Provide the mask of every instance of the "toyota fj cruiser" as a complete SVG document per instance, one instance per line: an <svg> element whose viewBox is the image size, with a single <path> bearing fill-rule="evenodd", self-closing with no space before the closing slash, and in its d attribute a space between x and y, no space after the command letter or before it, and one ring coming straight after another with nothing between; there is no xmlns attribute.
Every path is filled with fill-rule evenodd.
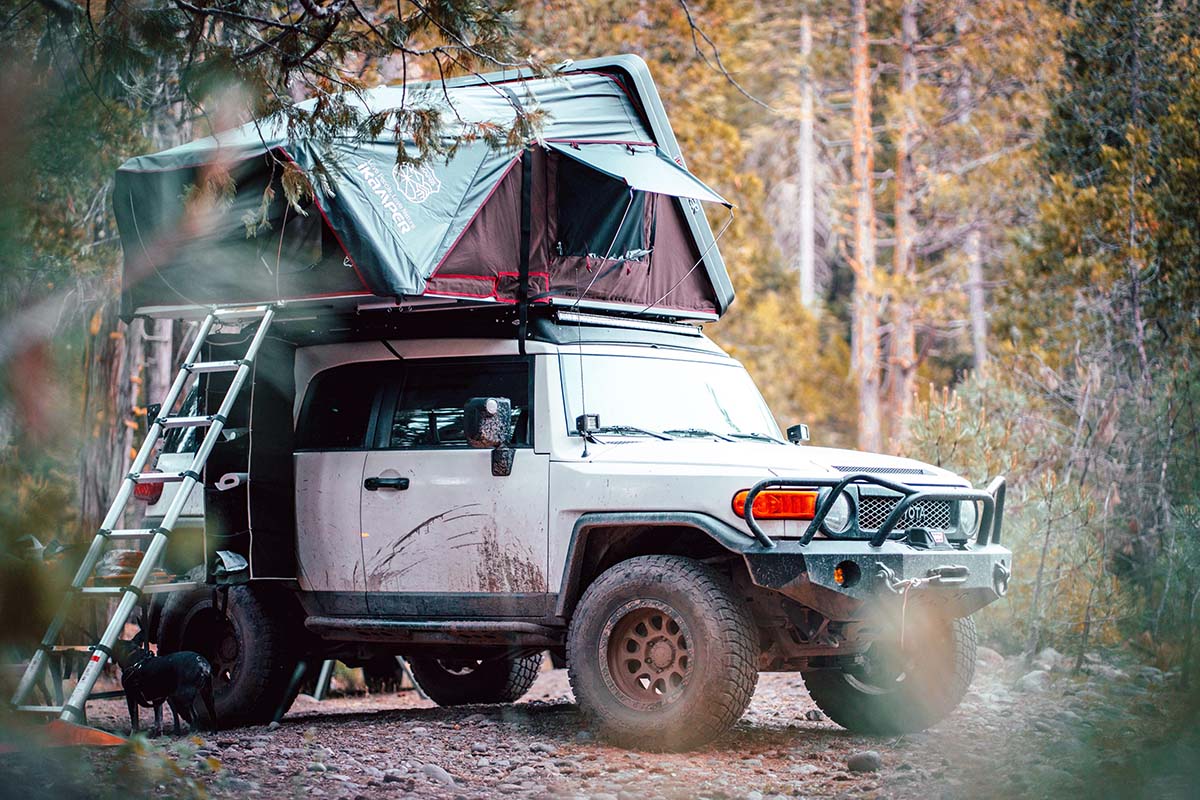
<svg viewBox="0 0 1200 800"><path fill-rule="evenodd" d="M969 615L1006 593L1012 554L999 544L1004 495L1002 478L982 492L948 471L910 459L810 446L803 424L782 433L745 369L695 327L562 311L531 318L526 339L453 313L417 329L353 327L353 335L278 324L255 365L254 382L205 468L203 549L173 537L169 553L180 573L209 554L193 574L216 586L156 596L147 620L161 652L191 648L215 665L217 716L224 722L266 721L295 696L297 665L331 657L359 665L402 654L427 695L442 705L514 702L532 685L544 650L564 656L579 707L609 739L641 747L680 749L700 745L730 728L749 704L760 671L799 671L814 701L834 721L857 732L898 733L932 726L956 706L972 680L976 630ZM219 389L210 379L197 387L200 400Z"/></svg>

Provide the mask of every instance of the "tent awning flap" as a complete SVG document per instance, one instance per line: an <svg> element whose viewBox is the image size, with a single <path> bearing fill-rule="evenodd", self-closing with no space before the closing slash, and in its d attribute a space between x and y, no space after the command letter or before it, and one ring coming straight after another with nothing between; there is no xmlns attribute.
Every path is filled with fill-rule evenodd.
<svg viewBox="0 0 1200 800"><path fill-rule="evenodd" d="M625 183L635 190L722 204L728 207L732 205L685 169L670 159L655 146L647 145L641 146L618 143L568 142L547 141L546 146L593 169Z"/></svg>

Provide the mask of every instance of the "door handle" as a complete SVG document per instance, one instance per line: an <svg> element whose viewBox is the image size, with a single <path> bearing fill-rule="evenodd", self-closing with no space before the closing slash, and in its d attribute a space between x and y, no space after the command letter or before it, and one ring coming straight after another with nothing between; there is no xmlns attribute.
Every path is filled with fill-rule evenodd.
<svg viewBox="0 0 1200 800"><path fill-rule="evenodd" d="M365 479L363 485L366 490L371 491L382 489L408 490L410 482L408 478L402 477L370 477Z"/></svg>

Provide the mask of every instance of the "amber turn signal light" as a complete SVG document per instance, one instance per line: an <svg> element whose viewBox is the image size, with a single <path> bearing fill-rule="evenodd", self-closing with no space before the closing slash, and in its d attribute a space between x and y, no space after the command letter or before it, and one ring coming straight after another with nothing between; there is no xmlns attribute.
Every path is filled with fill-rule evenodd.
<svg viewBox="0 0 1200 800"><path fill-rule="evenodd" d="M753 504L753 511L755 519L787 519L810 520L814 518L818 496L818 492L805 490L769 490L758 493ZM745 502L750 490L742 490L735 495L732 502L733 511L740 517L744 516Z"/></svg>

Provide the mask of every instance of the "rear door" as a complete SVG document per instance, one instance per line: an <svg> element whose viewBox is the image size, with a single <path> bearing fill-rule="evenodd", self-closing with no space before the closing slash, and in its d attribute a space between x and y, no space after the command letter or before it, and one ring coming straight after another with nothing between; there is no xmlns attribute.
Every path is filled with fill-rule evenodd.
<svg viewBox="0 0 1200 800"><path fill-rule="evenodd" d="M297 424L297 446L294 457L297 536L298 579L303 590L319 601L326 613L366 613L362 534L359 524L359 495L373 423L382 397L382 388L397 366L383 361L336 366L318 373L309 384Z"/></svg>
<svg viewBox="0 0 1200 800"><path fill-rule="evenodd" d="M549 455L533 452L531 358L493 357L484 360L465 358L406 360L402 372L386 388L376 428L375 447L366 455L361 494L361 526L368 606L372 613L391 616L543 616L552 597L547 592L547 510ZM470 398L488 396L507 397L513 402L515 460L510 476L492 476L490 450L470 448L463 431L463 408Z"/></svg>

